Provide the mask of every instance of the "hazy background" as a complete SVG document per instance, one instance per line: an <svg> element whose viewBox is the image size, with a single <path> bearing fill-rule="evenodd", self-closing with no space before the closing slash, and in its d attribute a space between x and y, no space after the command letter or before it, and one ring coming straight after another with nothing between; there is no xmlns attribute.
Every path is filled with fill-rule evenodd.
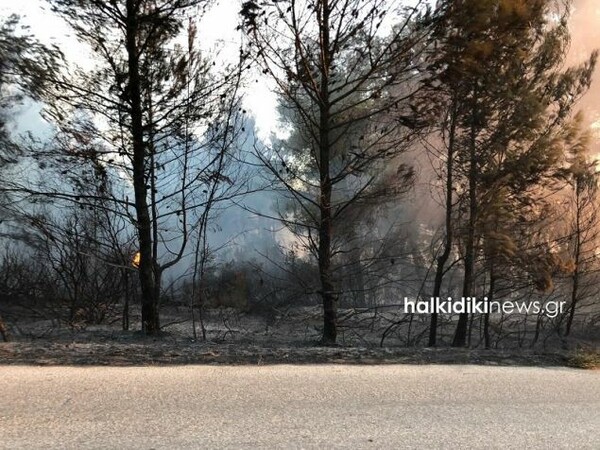
<svg viewBox="0 0 600 450"><path fill-rule="evenodd" d="M569 63L575 63L580 62L587 58L594 49L600 48L600 1L596 0L575 0L573 13L570 26L572 34L572 42ZM597 106L600 99L600 68L597 66L594 81L589 91L579 105L585 112L590 124L596 129L595 135L596 139L594 145L597 146L600 139L600 108ZM598 153L597 147L594 153Z"/></svg>
<svg viewBox="0 0 600 450"><path fill-rule="evenodd" d="M279 242L286 241L289 237L281 233L279 224L256 216L236 205L231 205L221 212L220 217L211 233L211 240L216 248L233 238L233 251L239 256L244 253L248 258L257 256L255 250L272 244L274 239ZM73 38L67 25L49 11L44 0L0 0L0 17L16 14L22 16L22 23L30 27L30 31L45 43L56 43L71 62L84 66L93 64L87 49ZM250 115L243 145L247 153L251 152L255 143L268 142L273 135L283 133L278 126L277 100L269 81L259 72L249 72L243 92L244 104ZM441 222L442 214L436 188L432 184L434 177L431 172L430 161L420 152L421 157L409 159L419 176L414 187L402 204L394 208L393 215L406 225L418 223L427 224L427 233L436 230ZM213 7L198 19L198 28L202 47L205 51L218 54L222 60L234 58L239 49L241 34L236 29L241 2L228 0L216 1ZM600 47L600 0L574 0L571 20L572 41L568 64L578 64L585 60L594 49ZM595 80L590 90L579 104L579 108L585 112L586 122L594 131L593 153L600 154L600 108L597 103L600 98L600 67ZM40 106L29 102L19 108L13 127L17 133L30 131L37 135L51 134L51 126L39 116ZM267 192L252 194L242 202L250 208L269 213L273 205L273 195ZM419 234L424 230L413 229L410 234ZM406 4L414 4L414 0L407 0ZM231 250L225 254L231 257Z"/></svg>

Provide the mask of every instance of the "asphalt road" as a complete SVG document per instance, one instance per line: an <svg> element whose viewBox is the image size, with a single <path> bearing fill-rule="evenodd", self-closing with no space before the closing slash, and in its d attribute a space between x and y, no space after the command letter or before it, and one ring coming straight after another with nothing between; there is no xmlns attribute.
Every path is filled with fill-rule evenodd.
<svg viewBox="0 0 600 450"><path fill-rule="evenodd" d="M558 368L535 368L472 366L253 366L233 367L211 366L149 367L0 367L0 449L58 449L110 448L114 449L247 448L578 448L600 449L600 372Z"/></svg>

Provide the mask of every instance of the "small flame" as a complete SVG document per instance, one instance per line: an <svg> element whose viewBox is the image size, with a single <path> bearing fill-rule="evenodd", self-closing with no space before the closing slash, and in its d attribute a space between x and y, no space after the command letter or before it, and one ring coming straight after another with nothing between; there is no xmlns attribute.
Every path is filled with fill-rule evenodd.
<svg viewBox="0 0 600 450"><path fill-rule="evenodd" d="M141 258L141 254L142 253L138 252L133 256L132 261L132 266L136 268L139 268Z"/></svg>

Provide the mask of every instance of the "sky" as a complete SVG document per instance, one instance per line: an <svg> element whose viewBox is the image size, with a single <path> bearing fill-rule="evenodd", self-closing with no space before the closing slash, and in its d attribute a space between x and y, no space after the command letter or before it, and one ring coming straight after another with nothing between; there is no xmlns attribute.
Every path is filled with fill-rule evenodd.
<svg viewBox="0 0 600 450"><path fill-rule="evenodd" d="M69 60L83 66L91 63L90 52L86 46L77 42L67 24L63 20L52 13L46 5L45 0L0 0L0 18L15 14L20 15L22 24L30 27L33 34L44 43L54 43L58 45ZM220 56L237 55L240 39L240 31L235 31L238 24L238 12L241 8L239 0L218 0L215 4L201 19L198 24L198 33L202 48L207 51L219 52ZM244 95L245 106L255 118L258 138L266 139L278 129L276 112L277 101L267 79L252 73L248 80ZM43 125L39 116L39 107L33 105L24 109L18 127L19 131L33 131Z"/></svg>
<svg viewBox="0 0 600 450"><path fill-rule="evenodd" d="M58 44L69 59L83 65L90 60L86 48L73 39L69 28L61 19L50 12L44 0L0 0L0 18L16 13L22 16L22 22L30 26L32 31L42 42ZM198 26L200 41L204 49L212 51L221 51L221 55L235 55L239 46L240 32L236 30L241 0L217 0L214 5L200 21ZM568 64L572 64L583 61L594 48L600 48L600 0L574 0L574 7L570 25L572 33L572 41ZM253 74L248 80L244 98L245 106L255 116L258 138L265 139L278 130L276 109L277 101L268 80L258 74ZM588 121L597 132L597 137L600 142L600 82L596 82L579 106L585 111ZM42 126L38 113L39 107L24 108L18 130L23 131Z"/></svg>
<svg viewBox="0 0 600 450"><path fill-rule="evenodd" d="M69 60L85 66L92 63L89 52L86 47L75 40L69 28L61 19L50 12L44 0L0 0L0 19L11 14L18 14L22 16L22 23L31 27L31 32L44 43L55 43L59 45ZM214 7L207 12L197 25L201 46L208 51L221 51L221 57L229 55L234 58L237 53L241 36L236 30L241 0L217 0ZM572 33L572 43L567 64L576 64L585 60L593 49L600 46L600 0L575 0L570 26ZM277 100L267 79L261 74L249 74L244 99L246 109L254 116L257 136L262 141L268 140L271 135L279 130L276 111ZM584 110L589 124L596 131L593 152L600 154L600 81L597 81L579 105ZM37 135L45 128L50 130L50 125L44 123L39 114L40 105L28 104L23 107L17 123L17 130L21 132L30 131ZM596 79L600 80L600 70L597 70Z"/></svg>
<svg viewBox="0 0 600 450"><path fill-rule="evenodd" d="M0 0L0 20L13 14L21 15L21 24L31 27L29 32L45 44L55 44L59 46L69 62L74 63L84 68L92 68L93 62L91 50L84 44L78 43L68 25L59 17L50 12L45 0ZM241 8L239 0L217 0L214 5L197 23L199 43L204 51L217 54L217 62L229 59L233 61L237 58L241 34L235 29L238 25L238 12ZM265 237L260 233L272 226L271 222L252 220L252 214L240 208L228 208L219 218L219 228L209 232L209 239L213 248L219 248L234 235L238 246L229 245L229 249L246 248L253 254L252 248L261 249ZM255 133L259 139L266 141L278 131L276 110L277 106L277 99L267 79L261 74L253 74L249 72L244 95L244 106L254 118ZM53 130L51 125L43 120L40 114L42 105L31 102L27 102L19 108L12 130L18 134L30 132L37 136L51 135ZM258 203L269 206L272 200L250 195L244 203L256 209ZM254 240L252 246L248 246L245 237L251 227L254 227L252 236ZM286 240L286 235L278 232L278 241ZM189 261L183 261L178 267L190 267ZM176 269L174 274L179 276L180 270Z"/></svg>

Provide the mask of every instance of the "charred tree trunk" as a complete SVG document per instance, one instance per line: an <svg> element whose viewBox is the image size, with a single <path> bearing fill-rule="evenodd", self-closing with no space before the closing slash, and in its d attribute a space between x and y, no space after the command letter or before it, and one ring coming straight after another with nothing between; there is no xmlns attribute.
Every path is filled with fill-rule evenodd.
<svg viewBox="0 0 600 450"><path fill-rule="evenodd" d="M575 199L576 203L575 208L576 212L575 223L575 235L574 262L575 268L572 275L572 279L571 300L566 324L565 335L566 337L570 334L575 314L579 292L580 272L581 250L581 211L582 207L581 194L581 188L579 180L575 180L575 185L576 197Z"/></svg>
<svg viewBox="0 0 600 450"><path fill-rule="evenodd" d="M456 127L456 114L457 104L456 99L453 99L452 104L451 118L446 167L447 172L446 177L445 231L444 248L442 253L437 259L437 263L433 293L433 298L440 297L442 283L445 271L445 267L450 255L453 242L452 223L453 193L452 195L453 183L453 166L454 150ZM437 340L438 312L432 312L430 319L430 328L429 333L428 346L432 347L436 346Z"/></svg>
<svg viewBox="0 0 600 450"><path fill-rule="evenodd" d="M476 108L475 103L472 108L471 117L469 147L469 187L468 191L469 207L468 205L469 216L467 228L464 261L464 275L462 296L466 299L472 295L473 285L475 258L475 232L477 208L477 165L476 142ZM469 314L465 312L460 314L452 345L454 347L465 347L468 330ZM477 97L477 88L473 89L474 103Z"/></svg>
<svg viewBox="0 0 600 450"><path fill-rule="evenodd" d="M324 314L324 324L322 340L323 345L335 344L337 337L337 300L333 284L331 260L332 256L332 213L331 209L332 183L330 172L330 144L329 140L330 128L329 74L330 54L329 29L329 0L324 0L320 9L322 17L320 18L321 50L320 110L319 137L319 167L320 189L319 207L320 211L318 258L318 263Z"/></svg>
<svg viewBox="0 0 600 450"><path fill-rule="evenodd" d="M484 313L484 341L485 349L491 349L490 324L490 316L489 311ZM495 285L495 272L494 267L492 262L490 269L490 278L489 289L487 297L487 303L490 304L493 300Z"/></svg>
<svg viewBox="0 0 600 450"><path fill-rule="evenodd" d="M576 268L572 276L572 281L571 302L569 310L569 314L567 320L565 334L565 336L569 336L572 326L576 309L577 301L578 297L579 283L579 272L577 268Z"/></svg>
<svg viewBox="0 0 600 450"><path fill-rule="evenodd" d="M137 40L139 26L137 18L139 6L135 0L127 0L127 16L126 47L128 62L129 82L128 91L130 103L131 127L133 146L133 155L132 162L136 217L140 256L139 273L142 298L142 328L145 333L151 335L158 334L160 330L158 307L156 293L153 254L152 225L147 197L148 193L145 170L146 148L144 141L141 82L139 62L139 46Z"/></svg>
<svg viewBox="0 0 600 450"><path fill-rule="evenodd" d="M2 338L4 342L9 342L10 338L8 333L7 328L5 324L1 315L0 316L0 335Z"/></svg>
<svg viewBox="0 0 600 450"><path fill-rule="evenodd" d="M122 328L125 332L129 330L130 322L129 314L130 294L130 286L128 269L123 269L123 280L125 292L124 293L124 301L122 317Z"/></svg>

